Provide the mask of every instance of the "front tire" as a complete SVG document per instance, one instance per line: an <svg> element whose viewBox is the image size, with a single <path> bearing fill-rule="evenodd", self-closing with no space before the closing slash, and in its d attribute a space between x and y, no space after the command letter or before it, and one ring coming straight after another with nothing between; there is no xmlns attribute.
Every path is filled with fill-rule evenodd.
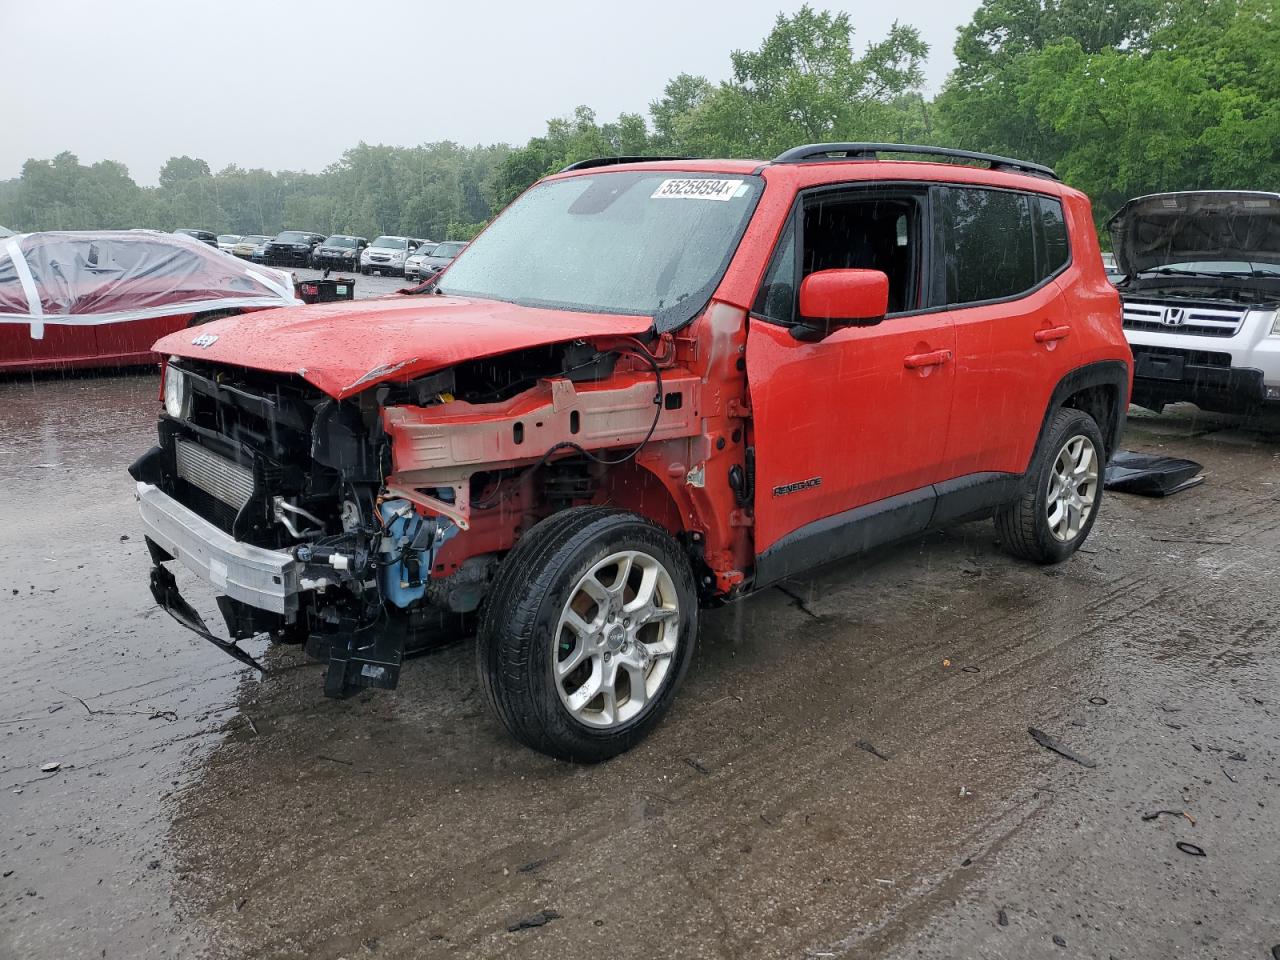
<svg viewBox="0 0 1280 960"><path fill-rule="evenodd" d="M489 705L513 737L533 749L564 760L595 763L628 750L646 736L665 714L690 663L696 639L698 616L692 570L683 550L667 532L637 515L603 507L581 507L560 512L532 528L509 554L499 571L481 622L477 643L478 668Z"/></svg>
<svg viewBox="0 0 1280 960"><path fill-rule="evenodd" d="M1100 430L1092 417L1080 409L1062 408L1054 415L1038 446L1020 498L996 512L995 524L1004 548L1016 557L1043 564L1059 563L1069 558L1088 537L1101 504L1106 450Z"/></svg>

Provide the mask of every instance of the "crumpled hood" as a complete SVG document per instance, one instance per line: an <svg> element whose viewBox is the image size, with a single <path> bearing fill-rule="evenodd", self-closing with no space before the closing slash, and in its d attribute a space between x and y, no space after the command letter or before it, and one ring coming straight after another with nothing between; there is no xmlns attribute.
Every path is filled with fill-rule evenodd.
<svg viewBox="0 0 1280 960"><path fill-rule="evenodd" d="M1107 222L1118 267L1128 276L1172 263L1241 261L1280 264L1280 194L1248 191L1195 191L1151 195L1130 200Z"/></svg>
<svg viewBox="0 0 1280 960"><path fill-rule="evenodd" d="M153 348L158 353L300 376L334 398L350 396L385 380L405 380L468 360L587 337L642 334L652 328L652 317L590 314L521 306L499 301L448 297L426 294L267 310L224 319L174 333L158 341Z"/></svg>

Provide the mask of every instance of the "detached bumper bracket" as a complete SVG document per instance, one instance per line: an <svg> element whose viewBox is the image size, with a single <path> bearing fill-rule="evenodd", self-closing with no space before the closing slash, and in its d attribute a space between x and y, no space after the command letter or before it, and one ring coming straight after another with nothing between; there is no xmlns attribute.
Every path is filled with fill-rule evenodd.
<svg viewBox="0 0 1280 960"><path fill-rule="evenodd" d="M152 567L150 582L151 592L156 601L175 621L208 641L236 660L265 674L269 672L262 664L232 641L219 638L211 632L197 611L181 597L175 578L169 570L157 563Z"/></svg>
<svg viewBox="0 0 1280 960"><path fill-rule="evenodd" d="M324 682L324 693L329 698L346 699L369 687L393 689L398 685L407 634L407 623L393 619L383 621L383 629L373 631L373 639L364 641L364 629L351 622L344 623L339 631L330 635L329 660Z"/></svg>

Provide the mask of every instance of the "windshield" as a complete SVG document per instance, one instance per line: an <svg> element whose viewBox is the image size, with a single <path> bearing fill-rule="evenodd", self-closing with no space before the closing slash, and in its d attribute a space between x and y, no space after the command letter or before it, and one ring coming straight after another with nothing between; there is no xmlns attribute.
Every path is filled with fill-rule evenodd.
<svg viewBox="0 0 1280 960"><path fill-rule="evenodd" d="M442 258L452 258L457 256L466 245L466 242L447 242L437 245L431 252L431 256Z"/></svg>
<svg viewBox="0 0 1280 960"><path fill-rule="evenodd" d="M1226 276L1241 276L1246 277L1262 274L1280 276L1280 265L1242 261L1200 261L1196 262L1180 262L1161 266L1142 272L1147 273L1172 273L1193 275Z"/></svg>
<svg viewBox="0 0 1280 960"><path fill-rule="evenodd" d="M218 235L217 240L221 243L233 243L237 242L241 239L239 235L232 235L228 234L226 235Z"/></svg>
<svg viewBox="0 0 1280 960"><path fill-rule="evenodd" d="M373 247L400 250L406 249L407 243L406 238L400 238L383 236L375 239L371 245Z"/></svg>
<svg viewBox="0 0 1280 960"><path fill-rule="evenodd" d="M542 183L525 192L455 260L442 280L442 292L578 311L644 315L671 314L657 325L666 329L690 319L705 303L724 272L755 205L762 184L758 178L640 172L611 172Z"/></svg>
<svg viewBox="0 0 1280 960"><path fill-rule="evenodd" d="M348 236L333 236L324 241L324 245L329 247L348 248L354 248L357 243L356 238Z"/></svg>
<svg viewBox="0 0 1280 960"><path fill-rule="evenodd" d="M308 236L302 232L283 232L277 235L276 240L281 242L294 243L305 242Z"/></svg>
<svg viewBox="0 0 1280 960"><path fill-rule="evenodd" d="M264 235L252 235L241 238L241 243L245 244L249 243L258 244L264 243L271 238Z"/></svg>

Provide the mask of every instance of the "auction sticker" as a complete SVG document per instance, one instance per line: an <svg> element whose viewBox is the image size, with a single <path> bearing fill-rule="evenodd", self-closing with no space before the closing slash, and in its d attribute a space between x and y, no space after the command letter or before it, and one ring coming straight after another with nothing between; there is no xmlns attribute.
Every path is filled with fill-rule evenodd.
<svg viewBox="0 0 1280 960"><path fill-rule="evenodd" d="M652 194L650 199L693 199L727 201L737 196L744 183L742 179L708 179L674 178L664 180Z"/></svg>

